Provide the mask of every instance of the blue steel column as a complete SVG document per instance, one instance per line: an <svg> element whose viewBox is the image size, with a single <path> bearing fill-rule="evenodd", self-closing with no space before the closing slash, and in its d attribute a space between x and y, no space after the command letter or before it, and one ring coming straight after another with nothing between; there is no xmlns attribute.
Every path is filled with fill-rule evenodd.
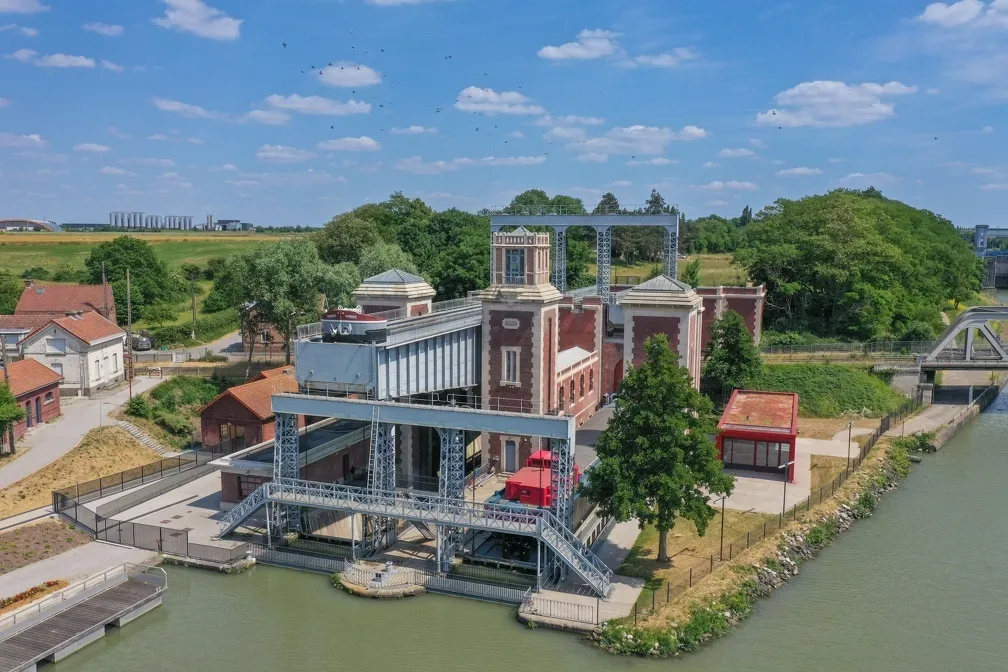
<svg viewBox="0 0 1008 672"><path fill-rule="evenodd" d="M561 293L565 293L566 289L566 227L556 227L554 230L552 276L553 284Z"/></svg>
<svg viewBox="0 0 1008 672"><path fill-rule="evenodd" d="M612 229L608 226L595 226L597 237L597 292L605 304L610 302L610 286Z"/></svg>
<svg viewBox="0 0 1008 672"><path fill-rule="evenodd" d="M676 215L676 225L664 226L664 274L672 278L677 278L678 246L678 215Z"/></svg>
<svg viewBox="0 0 1008 672"><path fill-rule="evenodd" d="M396 479L395 470L396 441L395 440L396 428L394 424L378 422L376 414L372 423L371 453L368 480L368 489L373 497L381 499L394 495ZM379 517L372 520L373 541L376 546L380 542L381 537L387 535L387 544L393 544L395 539L395 523L392 519Z"/></svg>
<svg viewBox="0 0 1008 672"><path fill-rule="evenodd" d="M452 429L438 429L441 446L440 451L439 496L464 503L464 467L465 457L464 434L462 430ZM453 555L461 542L461 530L445 526L438 526L436 537L438 565L441 571L450 572Z"/></svg>
<svg viewBox="0 0 1008 672"><path fill-rule="evenodd" d="M551 484L552 494L551 509L559 521L569 529L573 528L572 509L574 466L574 456L571 446L571 442L567 439L551 439Z"/></svg>
<svg viewBox="0 0 1008 672"><path fill-rule="evenodd" d="M273 481L278 482L287 479L298 479L300 475L299 462L299 441L297 415L288 413L275 413L274 469ZM281 535L288 531L300 531L300 520L297 507L285 505L271 504L269 514L272 519L272 534Z"/></svg>

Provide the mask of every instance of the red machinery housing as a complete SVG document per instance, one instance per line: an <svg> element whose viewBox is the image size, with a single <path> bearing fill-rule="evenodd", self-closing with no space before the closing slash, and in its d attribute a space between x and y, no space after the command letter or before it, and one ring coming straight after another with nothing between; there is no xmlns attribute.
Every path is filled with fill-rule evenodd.
<svg viewBox="0 0 1008 672"><path fill-rule="evenodd" d="M552 458L551 451L539 450L532 454L527 460L525 466L506 480L504 498L510 501L514 501L530 506L547 508L551 506L552 489L550 485L552 476ZM581 475L580 468L575 464L574 469L574 484L579 483Z"/></svg>

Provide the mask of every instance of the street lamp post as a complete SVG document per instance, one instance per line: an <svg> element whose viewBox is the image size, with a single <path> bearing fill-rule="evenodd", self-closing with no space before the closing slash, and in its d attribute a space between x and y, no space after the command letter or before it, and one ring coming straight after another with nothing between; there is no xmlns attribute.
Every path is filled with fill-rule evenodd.
<svg viewBox="0 0 1008 672"><path fill-rule="evenodd" d="M782 514L781 512L782 519L786 509L786 492L788 480L788 468L795 463L794 459L788 462L779 466L778 465L778 470L784 469L784 481L782 503Z"/></svg>
<svg viewBox="0 0 1008 672"><path fill-rule="evenodd" d="M851 459L850 457L852 437L852 430L853 420L849 424L847 452L847 471L850 472L850 463Z"/></svg>
<svg viewBox="0 0 1008 672"><path fill-rule="evenodd" d="M721 497L721 518L720 541L720 560L723 561L723 540L725 520L725 504L727 497L727 495Z"/></svg>

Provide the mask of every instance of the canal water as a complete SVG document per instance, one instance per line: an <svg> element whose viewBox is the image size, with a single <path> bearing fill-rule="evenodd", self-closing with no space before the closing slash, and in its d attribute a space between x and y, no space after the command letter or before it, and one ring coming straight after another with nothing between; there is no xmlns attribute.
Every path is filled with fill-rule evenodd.
<svg viewBox="0 0 1008 672"><path fill-rule="evenodd" d="M898 491L888 494L874 518L859 522L776 594L760 603L756 614L729 636L690 656L662 661L621 658L600 652L573 635L519 626L510 608L468 600L434 595L388 602L354 598L330 587L324 576L266 567L231 576L202 571L168 568L170 585L165 605L59 664L64 672L115 672L297 670L515 671L529 669L572 671L670 668L685 672L719 670L763 672L880 670L898 672L1007 669L1008 638L1003 635L1008 612L1008 450L1008 395L1004 395L935 456L927 456Z"/></svg>

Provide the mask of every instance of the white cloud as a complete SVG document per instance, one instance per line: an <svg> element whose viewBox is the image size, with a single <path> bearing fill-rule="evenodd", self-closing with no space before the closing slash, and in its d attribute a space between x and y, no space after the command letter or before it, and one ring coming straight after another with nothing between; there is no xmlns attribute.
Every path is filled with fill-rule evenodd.
<svg viewBox="0 0 1008 672"><path fill-rule="evenodd" d="M32 63L38 54L35 50L24 48L16 51L6 56L5 58L16 60L23 63Z"/></svg>
<svg viewBox="0 0 1008 672"><path fill-rule="evenodd" d="M587 130L577 127L568 127L558 126L549 130L543 137L548 140L572 141L581 139L587 137Z"/></svg>
<svg viewBox="0 0 1008 672"><path fill-rule="evenodd" d="M718 156L725 158L738 158L755 156L755 152L747 148L725 148L719 151Z"/></svg>
<svg viewBox="0 0 1008 672"><path fill-rule="evenodd" d="M350 87L359 87L380 84L382 80L380 74L368 66L350 62L341 61L319 69L318 76L322 83L329 86Z"/></svg>
<svg viewBox="0 0 1008 672"><path fill-rule="evenodd" d="M240 27L243 21L229 16L221 10L209 6L200 0L163 0L168 7L165 9L164 16L152 19L153 23L162 27L190 33L203 38L226 41L238 39L240 32Z"/></svg>
<svg viewBox="0 0 1008 672"><path fill-rule="evenodd" d="M29 49L20 49L7 56L7 58L39 67L66 68L94 68L96 64L93 58L58 53L49 55L39 55L36 51Z"/></svg>
<svg viewBox="0 0 1008 672"><path fill-rule="evenodd" d="M994 129L993 126L988 125L981 128L980 132L984 134L994 133Z"/></svg>
<svg viewBox="0 0 1008 672"><path fill-rule="evenodd" d="M172 113L187 118L224 119L229 115L223 113L211 110L195 105L173 100L160 98L154 98L153 103L159 110Z"/></svg>
<svg viewBox="0 0 1008 672"><path fill-rule="evenodd" d="M176 189L190 189L194 186L179 174L174 172L165 172L158 177L160 181Z"/></svg>
<svg viewBox="0 0 1008 672"><path fill-rule="evenodd" d="M160 134L153 134L146 137L147 140L154 141L164 141L168 139L166 135Z"/></svg>
<svg viewBox="0 0 1008 672"><path fill-rule="evenodd" d="M239 169L234 164L228 163L220 166L219 170L230 172L239 172Z"/></svg>
<svg viewBox="0 0 1008 672"><path fill-rule="evenodd" d="M426 127L419 125L413 125L403 128L395 127L390 129L390 133L400 135L434 134L437 134L437 129L432 127Z"/></svg>
<svg viewBox="0 0 1008 672"><path fill-rule="evenodd" d="M684 61L696 59L696 55L690 48L676 48L670 53L663 53L655 56L647 55L641 55L634 58L633 62L640 65L669 68L678 66Z"/></svg>
<svg viewBox="0 0 1008 672"><path fill-rule="evenodd" d="M47 11L51 8L43 4L38 0L0 0L0 13L12 13L29 14Z"/></svg>
<svg viewBox="0 0 1008 672"><path fill-rule="evenodd" d="M601 163L608 161L608 155L603 153L596 153L592 152L576 156L576 160L583 162Z"/></svg>
<svg viewBox="0 0 1008 672"><path fill-rule="evenodd" d="M199 145L205 144L205 141L203 139L196 137L188 137L186 141L190 144Z"/></svg>
<svg viewBox="0 0 1008 672"><path fill-rule="evenodd" d="M101 67L108 70L118 73L124 72L125 67L110 61L106 60L101 60Z"/></svg>
<svg viewBox="0 0 1008 672"><path fill-rule="evenodd" d="M345 103L319 96L302 96L295 94L286 97L274 94L266 99L267 104L276 109L310 115L344 116L354 114L368 114L371 109L371 104L351 99Z"/></svg>
<svg viewBox="0 0 1008 672"><path fill-rule="evenodd" d="M82 25L83 30L92 32L103 35L112 37L121 35L125 32L123 26L98 22L92 22Z"/></svg>
<svg viewBox="0 0 1008 672"><path fill-rule="evenodd" d="M929 4L921 15L917 17L919 21L937 25L947 28L954 27L968 23L979 17L984 9L984 4L978 0L958 0L957 2L946 4L942 2L936 2Z"/></svg>
<svg viewBox="0 0 1008 672"><path fill-rule="evenodd" d="M546 114L535 120L532 125L541 126L572 126L581 125L585 126L592 125L598 125L604 123L604 119L598 117L571 115L567 115L556 117Z"/></svg>
<svg viewBox="0 0 1008 672"><path fill-rule="evenodd" d="M507 91L497 92L490 88L483 88L471 86L462 90L459 94L454 105L458 109L470 112L537 115L542 114L546 111L540 106L531 104L530 99L517 91Z"/></svg>
<svg viewBox="0 0 1008 672"><path fill-rule="evenodd" d="M656 158L644 160L634 159L626 162L626 165L631 166L640 166L645 165L662 166L674 164L678 164L678 160L670 159L663 157L656 157Z"/></svg>
<svg viewBox="0 0 1008 672"><path fill-rule="evenodd" d="M677 132L665 127L651 127L639 125L624 127L614 127L602 137L591 138L572 144L572 148L585 152L594 152L612 154L641 154L650 155L663 153L669 142L676 141L686 141L700 139L709 136L707 130L694 126L687 126Z"/></svg>
<svg viewBox="0 0 1008 672"><path fill-rule="evenodd" d="M301 162L315 158L315 154L311 152L294 148L289 146L264 144L258 151L256 155L259 160L273 162L290 163Z"/></svg>
<svg viewBox="0 0 1008 672"><path fill-rule="evenodd" d="M803 167L793 167L795 168L784 169L777 172L777 175L782 176L805 176L820 175L823 171L817 168Z"/></svg>
<svg viewBox="0 0 1008 672"><path fill-rule="evenodd" d="M768 148L766 144L763 140L757 138L753 138L749 140L749 144L753 146L762 149Z"/></svg>
<svg viewBox="0 0 1008 672"><path fill-rule="evenodd" d="M108 152L111 148L107 146L94 143L83 143L74 146L73 149L76 151L84 152L101 153Z"/></svg>
<svg viewBox="0 0 1008 672"><path fill-rule="evenodd" d="M908 86L896 81L883 84L869 83L850 85L837 81L819 81L802 83L776 95L774 99L782 108L757 114L757 123L782 127L843 127L869 123L895 116L894 104L884 102L884 98L911 94L917 91L917 86Z"/></svg>
<svg viewBox="0 0 1008 672"><path fill-rule="evenodd" d="M525 137L524 133L518 129L507 134L507 137L519 139Z"/></svg>
<svg viewBox="0 0 1008 672"><path fill-rule="evenodd" d="M37 134L22 135L0 132L0 147L17 148L40 148L45 147L48 143Z"/></svg>
<svg viewBox="0 0 1008 672"><path fill-rule="evenodd" d="M113 126L107 127L107 132L111 135L118 138L123 139L129 139L132 137L131 134L123 132Z"/></svg>
<svg viewBox="0 0 1008 672"><path fill-rule="evenodd" d="M121 176L133 175L134 174L124 169L112 166L103 166L99 171L99 173L104 175Z"/></svg>
<svg viewBox="0 0 1008 672"><path fill-rule="evenodd" d="M611 186L616 187L626 187L633 186L631 182L627 180L616 180L611 183Z"/></svg>
<svg viewBox="0 0 1008 672"><path fill-rule="evenodd" d="M173 160L162 158L133 158L131 159L122 159L122 163L135 165L157 167L174 167L175 164Z"/></svg>
<svg viewBox="0 0 1008 672"><path fill-rule="evenodd" d="M416 174L430 175L454 171L463 167L476 166L521 166L538 165L547 161L545 156L488 157L478 159L464 158L455 158L449 161L442 160L426 162L419 156L414 156L397 161L394 165L396 169Z"/></svg>
<svg viewBox="0 0 1008 672"><path fill-rule="evenodd" d="M290 114L281 110L253 110L243 117L243 121L250 121L266 125L282 125L287 123L290 119Z"/></svg>
<svg viewBox="0 0 1008 672"><path fill-rule="evenodd" d="M900 181L899 177L883 172L867 173L855 172L847 175L840 180L843 182L853 182L879 184L890 184Z"/></svg>
<svg viewBox="0 0 1008 672"><path fill-rule="evenodd" d="M744 181L713 181L704 185L700 185L694 188L715 191L752 191L758 189L758 185L752 182Z"/></svg>
<svg viewBox="0 0 1008 672"><path fill-rule="evenodd" d="M318 143L317 149L324 151L377 151L381 149L381 145L375 140L367 136L362 136L358 137L346 137L338 139L329 140Z"/></svg>
<svg viewBox="0 0 1008 672"><path fill-rule="evenodd" d="M980 189L987 191L1008 191L1008 184L1004 183L988 183L980 186Z"/></svg>
<svg viewBox="0 0 1008 672"><path fill-rule="evenodd" d="M612 55L617 52L618 46L615 38L619 37L619 34L609 31L598 29L585 29L578 34L577 41L567 43L557 46L545 46L537 52L539 57L550 60L590 60Z"/></svg>
<svg viewBox="0 0 1008 672"><path fill-rule="evenodd" d="M703 168L710 169L720 167L720 164L712 161L706 161L702 166Z"/></svg>
<svg viewBox="0 0 1008 672"><path fill-rule="evenodd" d="M5 98L0 98L0 108L4 108L8 107L12 104L10 100Z"/></svg>
<svg viewBox="0 0 1008 672"><path fill-rule="evenodd" d="M940 93L940 92L939 88L935 87L931 87L933 88L928 88L925 93L929 95L936 95Z"/></svg>
<svg viewBox="0 0 1008 672"><path fill-rule="evenodd" d="M37 29L29 27L24 27L17 24L7 24L5 25L0 25L0 32L12 31L15 30L24 36L31 37L35 37L40 33Z"/></svg>

